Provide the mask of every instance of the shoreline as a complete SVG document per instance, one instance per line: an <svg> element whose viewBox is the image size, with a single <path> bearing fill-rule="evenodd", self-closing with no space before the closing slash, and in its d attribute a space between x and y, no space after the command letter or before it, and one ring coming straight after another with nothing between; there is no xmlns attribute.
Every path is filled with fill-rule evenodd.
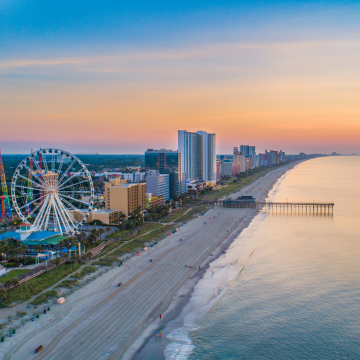
<svg viewBox="0 0 360 360"><path fill-rule="evenodd" d="M183 321L185 316L181 314L189 303L194 293L195 288L199 281L202 280L209 269L211 264L226 252L243 231L247 228L260 212L258 209L245 215L247 227L236 227L215 249L206 259L201 265L201 269L196 271L180 288L174 296L164 315L165 324L158 326L155 324L150 324L141 335L136 340L123 356L122 360L128 360L165 359L164 352L167 345L172 341L167 340L167 335L178 326L182 326ZM274 189L275 186L286 173L302 162L302 160L291 165L278 176L263 198L266 199ZM154 335L156 330L167 331L162 336L161 340ZM254 181L254 183L265 178L269 173L264 176ZM242 189L243 190L252 185L252 183ZM278 171L282 169L277 169L273 171Z"/></svg>

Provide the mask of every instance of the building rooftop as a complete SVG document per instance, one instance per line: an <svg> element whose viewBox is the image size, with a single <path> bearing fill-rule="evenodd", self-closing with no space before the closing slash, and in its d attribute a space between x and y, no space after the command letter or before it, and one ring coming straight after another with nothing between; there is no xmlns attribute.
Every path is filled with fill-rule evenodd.
<svg viewBox="0 0 360 360"><path fill-rule="evenodd" d="M29 246L46 245L58 245L60 241L62 241L66 239L67 237L61 235L58 235L54 236L45 240L40 241L32 240L26 240L25 239L24 244Z"/></svg>
<svg viewBox="0 0 360 360"><path fill-rule="evenodd" d="M111 209L98 209L100 210L96 210L92 211L92 213L101 214L110 214L110 213L118 211L119 210Z"/></svg>
<svg viewBox="0 0 360 360"><path fill-rule="evenodd" d="M20 234L14 231L10 231L0 234L0 240L5 240L9 238L12 238L16 240L20 240Z"/></svg>
<svg viewBox="0 0 360 360"><path fill-rule="evenodd" d="M61 233L50 231L40 231L32 233L28 238L27 236L26 241L44 241L44 240L55 236L60 234Z"/></svg>
<svg viewBox="0 0 360 360"><path fill-rule="evenodd" d="M162 149L157 150L153 149L147 149L146 153L147 152L153 152L155 153L170 152L176 153L180 152L178 150Z"/></svg>

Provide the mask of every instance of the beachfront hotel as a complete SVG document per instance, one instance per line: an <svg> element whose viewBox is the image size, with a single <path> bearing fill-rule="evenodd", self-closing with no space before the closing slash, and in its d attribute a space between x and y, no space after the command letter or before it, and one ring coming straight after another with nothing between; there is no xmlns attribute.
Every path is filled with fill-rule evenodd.
<svg viewBox="0 0 360 360"><path fill-rule="evenodd" d="M115 210L120 211L127 216L132 212L138 209L144 210L146 206L146 183L136 183L128 184L127 180L121 179L121 175L114 174L109 176L109 181L104 183L105 189L105 209L110 210Z"/></svg>
<svg viewBox="0 0 360 360"><path fill-rule="evenodd" d="M204 131L190 132L183 130L178 130L178 149L182 155L182 170L186 175L186 181L195 180L201 180L210 185L214 185L216 182L216 135L213 133L208 133Z"/></svg>
<svg viewBox="0 0 360 360"><path fill-rule="evenodd" d="M148 149L145 153L145 167L146 171L152 170L156 170L160 174L169 174L169 195L166 197L163 193L164 197L164 201L170 198L173 199L177 196L179 196L186 191L185 175L182 171L182 155L180 151L178 151L163 149L158 150L152 149Z"/></svg>

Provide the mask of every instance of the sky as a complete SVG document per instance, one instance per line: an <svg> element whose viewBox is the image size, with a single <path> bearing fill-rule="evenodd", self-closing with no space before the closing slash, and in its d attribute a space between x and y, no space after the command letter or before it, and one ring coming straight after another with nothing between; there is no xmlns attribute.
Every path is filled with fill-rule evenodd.
<svg viewBox="0 0 360 360"><path fill-rule="evenodd" d="M179 129L191 131L203 130L217 134L217 152L227 154L241 144L255 145L258 152L281 149L287 153L318 152L360 153L360 3L352 1L218 1L206 0L138 1L0 0L0 146L3 153L26 153L33 149L50 147L63 149L76 153L130 154L143 153L148 148L162 148L177 149L177 133Z"/></svg>

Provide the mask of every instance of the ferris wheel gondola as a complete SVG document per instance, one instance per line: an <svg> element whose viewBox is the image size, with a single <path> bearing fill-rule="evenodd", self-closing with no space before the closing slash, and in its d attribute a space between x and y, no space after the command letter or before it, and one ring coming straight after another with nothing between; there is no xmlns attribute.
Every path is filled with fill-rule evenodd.
<svg viewBox="0 0 360 360"><path fill-rule="evenodd" d="M18 215L24 223L31 222L31 231L39 231L48 230L58 232L64 235L70 235L76 233L89 215L94 201L94 186L89 171L80 159L66 151L58 149L42 149L32 153L19 164L14 174L11 187L12 198L14 207Z"/></svg>

